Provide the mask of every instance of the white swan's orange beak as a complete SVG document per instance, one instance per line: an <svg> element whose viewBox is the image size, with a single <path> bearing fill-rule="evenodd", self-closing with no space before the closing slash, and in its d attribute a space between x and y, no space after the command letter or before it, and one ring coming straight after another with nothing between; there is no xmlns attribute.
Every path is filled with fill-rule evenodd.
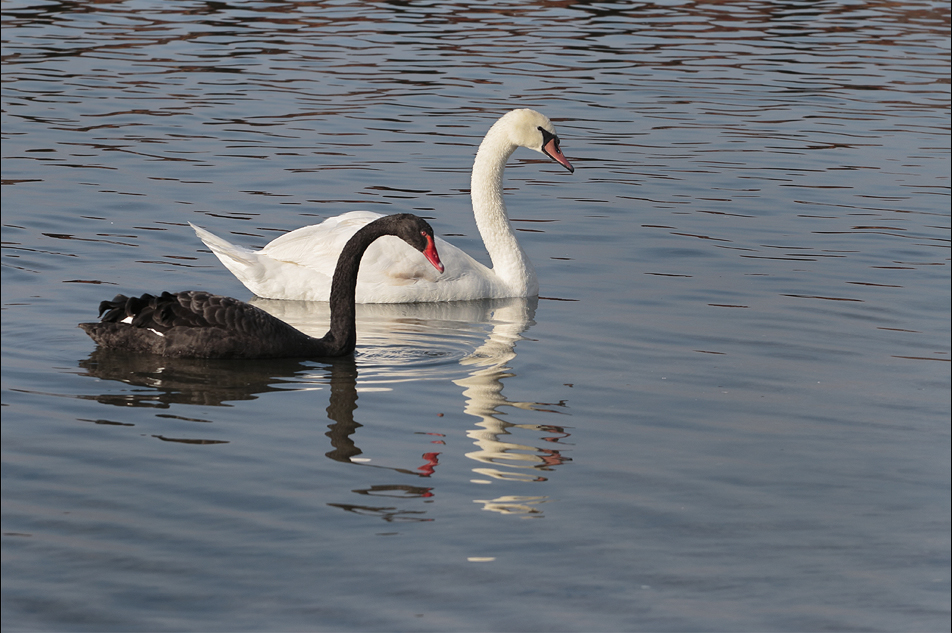
<svg viewBox="0 0 952 633"><path fill-rule="evenodd" d="M441 273L444 272L444 266L441 261L435 245L433 237L427 234L425 234L427 245L423 252L428 261Z"/></svg>
<svg viewBox="0 0 952 633"><path fill-rule="evenodd" d="M557 136L552 136L545 143L542 148L543 153L562 165L572 173L574 173L574 168L560 150L559 140Z"/></svg>

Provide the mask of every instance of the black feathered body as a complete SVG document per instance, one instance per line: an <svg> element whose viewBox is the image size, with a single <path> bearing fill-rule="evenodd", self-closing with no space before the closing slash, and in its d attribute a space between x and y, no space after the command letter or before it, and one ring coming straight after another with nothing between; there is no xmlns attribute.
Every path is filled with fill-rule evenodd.
<svg viewBox="0 0 952 633"><path fill-rule="evenodd" d="M107 348L185 358L277 358L339 356L351 353L354 347L334 341L330 333L322 339L311 337L256 307L233 298L196 291L174 293L165 292L158 296L147 294L137 297L118 295L111 301L103 301L100 305L101 322L79 324L100 345Z"/></svg>

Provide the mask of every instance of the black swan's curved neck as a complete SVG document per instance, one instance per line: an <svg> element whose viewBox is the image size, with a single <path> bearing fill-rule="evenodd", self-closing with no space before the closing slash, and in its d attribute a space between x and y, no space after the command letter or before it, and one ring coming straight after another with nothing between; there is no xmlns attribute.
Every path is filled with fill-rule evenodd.
<svg viewBox="0 0 952 633"><path fill-rule="evenodd" d="M356 308L355 304L357 279L360 262L367 248L379 237L394 234L389 216L364 226L354 234L344 247L339 257L333 278L329 300L330 310L330 329L321 341L324 346L333 346L334 355L346 355L352 353L356 346Z"/></svg>

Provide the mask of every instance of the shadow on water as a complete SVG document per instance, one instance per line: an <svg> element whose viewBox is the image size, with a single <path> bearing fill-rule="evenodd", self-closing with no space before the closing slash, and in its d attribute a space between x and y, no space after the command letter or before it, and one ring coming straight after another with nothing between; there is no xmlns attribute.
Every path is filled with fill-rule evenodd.
<svg viewBox="0 0 952 633"><path fill-rule="evenodd" d="M105 380L122 382L142 389L118 394L110 392L90 397L101 403L124 407L168 408L177 404L208 406L227 406L227 402L256 399L261 394L282 390L295 383L294 377L314 366L310 363L285 359L258 360L253 362L218 360L169 358L148 354L134 354L98 348L87 359L79 361L79 366L87 371L85 375Z"/></svg>

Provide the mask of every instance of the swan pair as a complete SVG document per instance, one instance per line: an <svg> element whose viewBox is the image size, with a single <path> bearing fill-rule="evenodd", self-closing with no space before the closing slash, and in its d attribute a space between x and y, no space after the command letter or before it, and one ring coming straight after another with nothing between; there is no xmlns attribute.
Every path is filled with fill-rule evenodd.
<svg viewBox="0 0 952 633"><path fill-rule="evenodd" d="M330 297L331 320L330 329L322 338L311 337L262 310L236 299L195 291L128 297L121 295L100 304L101 321L97 323L80 323L80 327L102 347L127 351L185 358L251 359L256 358L319 358L351 355L356 347L355 303L354 299L360 260L370 245L382 236L395 236L422 254L438 272L444 270L434 242L433 230L427 222L412 214L399 214L380 218L359 229L342 250L334 275Z"/></svg>
<svg viewBox="0 0 952 633"><path fill-rule="evenodd" d="M536 296L539 290L535 272L513 233L503 200L502 178L507 158L520 146L539 151L574 172L574 168L561 152L559 139L548 117L526 109L509 112L493 125L480 146L473 168L471 193L477 225L495 267L488 269L460 250L434 236L431 226L413 214L386 216L368 212L352 212L288 233L256 252L233 245L192 224L197 233L227 267L256 295L267 298L331 301L331 329L322 339L311 337L259 309L238 300L194 291L131 298L121 295L100 304L101 322L79 324L102 347L179 357L220 358L330 357L353 354L356 342L355 303L422 302ZM422 262L413 249L423 253L436 273ZM438 250L442 252L451 272L446 275Z"/></svg>

